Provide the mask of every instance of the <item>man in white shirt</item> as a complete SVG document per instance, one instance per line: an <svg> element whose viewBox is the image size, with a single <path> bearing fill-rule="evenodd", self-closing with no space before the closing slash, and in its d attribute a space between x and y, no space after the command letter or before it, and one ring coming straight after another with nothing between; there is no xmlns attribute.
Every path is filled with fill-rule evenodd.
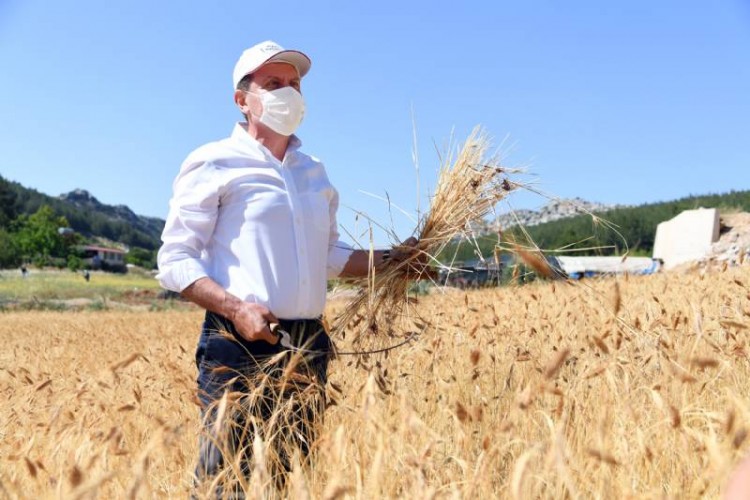
<svg viewBox="0 0 750 500"><path fill-rule="evenodd" d="M238 374L258 366L260 361L282 351L270 324L279 324L282 330L292 333L292 342L314 354L305 358L320 387L324 386L331 342L320 321L325 304L327 279L342 276L367 276L370 252L353 249L339 241L336 219L338 195L328 179L322 162L299 151L302 142L293 134L305 114L300 82L311 66L310 58L298 51L286 50L270 40L244 50L233 71L234 101L247 120L235 126L230 137L201 146L187 157L173 185L174 191L158 257L160 284L208 310L197 352L199 396L204 409L221 398L225 390L245 392L253 389ZM203 438L197 474L200 479L217 474L225 466L222 451L210 435ZM389 257L389 251L374 252L375 267ZM231 449L241 449L248 442L233 442ZM221 334L220 330L231 333L232 340ZM211 415L203 419L209 428ZM304 454L308 443L302 443Z"/></svg>

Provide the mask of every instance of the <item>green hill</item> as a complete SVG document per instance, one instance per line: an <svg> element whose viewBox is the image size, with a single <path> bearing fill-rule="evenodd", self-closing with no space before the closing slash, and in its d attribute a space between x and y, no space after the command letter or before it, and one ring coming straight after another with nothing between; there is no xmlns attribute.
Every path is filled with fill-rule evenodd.
<svg viewBox="0 0 750 500"><path fill-rule="evenodd" d="M80 256L77 249L83 243L113 242L129 247L128 262L147 267L154 267L155 254L160 244L160 235L165 223L162 219L137 215L125 205L110 206L102 203L85 190L77 190L55 197L27 188L16 182L8 181L0 176L0 267L15 267L24 262L33 262L39 265L53 264L77 268ZM70 228L74 231L59 231L61 227Z"/></svg>
<svg viewBox="0 0 750 500"><path fill-rule="evenodd" d="M7 221L23 214L31 215L44 205L51 207L56 215L65 217L72 229L86 237L100 237L130 246L153 250L158 249L160 242L160 235L164 225L164 220L150 217L138 216L125 205L113 206L103 204L85 190L76 190L58 197L54 197L23 186L19 183L6 180L0 177L0 192L5 192L5 199L0 194L0 199L5 207L15 207L6 211L4 225L2 213L0 216L0 227L7 226Z"/></svg>
<svg viewBox="0 0 750 500"><path fill-rule="evenodd" d="M540 248L551 253L565 249L567 254L584 255L619 255L629 248L631 255L651 255L653 248L656 228L659 223L671 219L682 211L701 207L708 208L717 208L721 211L750 211L750 189L720 194L693 195L673 201L652 203L633 207L618 208L593 214L602 221L600 222L590 215L580 215L524 228L532 240ZM475 248L465 242L447 248L441 257L446 260L456 254L456 261L477 259ZM491 257L498 243L498 235L483 235L478 238L478 247L484 257ZM505 228L503 238L506 242L515 240L523 244L527 240L520 227ZM570 252L576 249L582 250Z"/></svg>

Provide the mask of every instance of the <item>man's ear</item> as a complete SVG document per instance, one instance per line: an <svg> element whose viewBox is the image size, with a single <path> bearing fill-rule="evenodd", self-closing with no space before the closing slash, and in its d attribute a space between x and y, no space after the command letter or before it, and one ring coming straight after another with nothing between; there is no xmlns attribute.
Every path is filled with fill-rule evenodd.
<svg viewBox="0 0 750 500"><path fill-rule="evenodd" d="M250 113L249 93L239 89L234 92L234 100L241 113L246 116Z"/></svg>

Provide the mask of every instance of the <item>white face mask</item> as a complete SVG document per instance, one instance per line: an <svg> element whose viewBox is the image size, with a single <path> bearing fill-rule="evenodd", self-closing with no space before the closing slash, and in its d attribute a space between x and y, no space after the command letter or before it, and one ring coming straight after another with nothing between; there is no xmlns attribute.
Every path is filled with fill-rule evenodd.
<svg viewBox="0 0 750 500"><path fill-rule="evenodd" d="M260 99L263 109L259 121L280 135L289 136L298 128L304 116L305 105L302 95L292 87L288 86L270 91L261 91L256 94Z"/></svg>

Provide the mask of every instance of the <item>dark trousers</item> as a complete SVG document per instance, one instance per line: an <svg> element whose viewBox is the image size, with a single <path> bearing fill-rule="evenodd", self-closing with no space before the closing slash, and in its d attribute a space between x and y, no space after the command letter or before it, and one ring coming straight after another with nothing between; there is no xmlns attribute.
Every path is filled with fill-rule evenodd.
<svg viewBox="0 0 750 500"><path fill-rule="evenodd" d="M327 378L327 366L332 352L330 339L321 321L317 319L295 320L280 320L280 328L290 334L292 345L303 350L296 354L277 343L272 345L264 341L248 342L241 338L230 321L219 315L207 311L196 354L199 396L203 426L200 439L199 461L196 471L198 484L214 480L221 474L216 491L218 496L242 497L242 490L253 468L253 441L259 432L266 446L276 447L272 452L274 459L267 472L277 486L283 483L285 475L291 468L292 453L297 449L302 460L306 457L315 438L315 424L320 418L325 407L325 385ZM231 493L225 489L224 485L230 485Z"/></svg>

